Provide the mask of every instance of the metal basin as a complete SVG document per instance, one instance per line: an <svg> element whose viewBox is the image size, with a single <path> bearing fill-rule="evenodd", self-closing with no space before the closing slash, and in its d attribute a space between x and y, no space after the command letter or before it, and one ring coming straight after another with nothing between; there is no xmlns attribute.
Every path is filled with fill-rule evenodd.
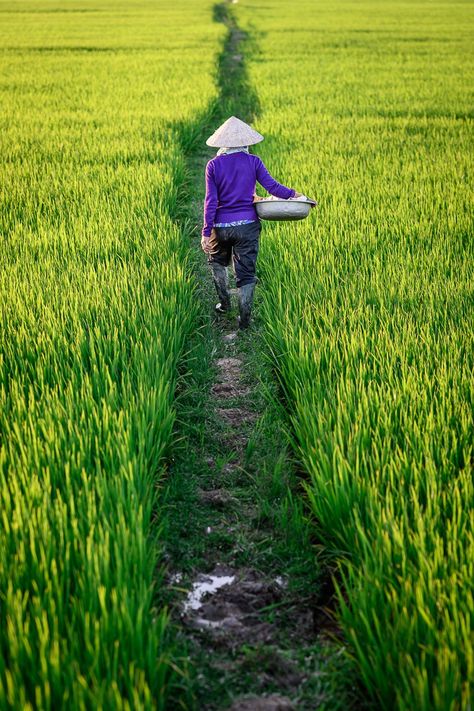
<svg viewBox="0 0 474 711"><path fill-rule="evenodd" d="M306 218L315 202L311 200L305 201L301 200L260 199L254 203L259 218L266 220L274 220L278 221L291 220L300 220Z"/></svg>

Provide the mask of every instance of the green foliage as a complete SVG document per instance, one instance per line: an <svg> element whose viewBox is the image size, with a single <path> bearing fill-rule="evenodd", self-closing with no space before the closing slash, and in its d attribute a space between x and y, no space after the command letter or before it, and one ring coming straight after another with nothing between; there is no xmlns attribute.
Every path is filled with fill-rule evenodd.
<svg viewBox="0 0 474 711"><path fill-rule="evenodd" d="M1 69L0 256L0 433L0 708L164 708L178 675L167 633L167 610L160 604L158 562L159 520L151 527L162 463L172 436L177 368L195 316L194 281L190 274L185 237L173 220L185 169L176 127L196 119L214 97L213 72L222 30L211 22L211 3L179 0L170 7L152 2L124 3L104 1L63 4L46 2L2 3L0 38Z"/></svg>
<svg viewBox="0 0 474 711"><path fill-rule="evenodd" d="M306 223L266 225L262 240L260 296L269 352L286 398L297 453L310 477L307 488L322 539L341 557L341 620L365 685L380 708L440 711L471 708L474 682L473 629L474 613L473 360L472 315L473 220L471 183L473 166L472 98L474 7L464 2L309 2L293 3L250 0L237 6L238 23L258 36L259 50L248 65L248 76L258 90L262 112L256 125L267 138L258 150L278 179L321 201Z"/></svg>

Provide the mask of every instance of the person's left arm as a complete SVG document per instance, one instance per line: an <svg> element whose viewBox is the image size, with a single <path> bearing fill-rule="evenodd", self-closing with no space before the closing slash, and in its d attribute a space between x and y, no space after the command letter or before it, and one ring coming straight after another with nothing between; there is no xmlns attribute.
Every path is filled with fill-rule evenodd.
<svg viewBox="0 0 474 711"><path fill-rule="evenodd" d="M258 157L256 157L256 177L258 182L264 187L267 192L276 197L283 199L288 199L300 195L295 190L283 185L274 179L267 169L262 160Z"/></svg>
<svg viewBox="0 0 474 711"><path fill-rule="evenodd" d="M202 231L202 235L201 246L205 252L209 252L209 240L213 228L216 212L218 205L218 200L217 187L215 182L214 167L211 161L206 166L205 180L206 178L206 194L204 204L204 223Z"/></svg>

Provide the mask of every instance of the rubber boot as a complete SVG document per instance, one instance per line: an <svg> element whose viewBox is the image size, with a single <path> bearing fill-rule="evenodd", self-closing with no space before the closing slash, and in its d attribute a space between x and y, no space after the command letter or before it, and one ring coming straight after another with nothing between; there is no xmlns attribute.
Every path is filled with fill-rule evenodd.
<svg viewBox="0 0 474 711"><path fill-rule="evenodd" d="M252 307L255 287L255 283L251 283L238 288L239 314L240 312L239 325L239 329L245 329L249 327Z"/></svg>
<svg viewBox="0 0 474 711"><path fill-rule="evenodd" d="M212 263L211 266L213 275L213 279L220 302L216 304L215 308L217 312L222 313L229 311L231 307L230 294L228 288L228 279L227 268L217 263Z"/></svg>

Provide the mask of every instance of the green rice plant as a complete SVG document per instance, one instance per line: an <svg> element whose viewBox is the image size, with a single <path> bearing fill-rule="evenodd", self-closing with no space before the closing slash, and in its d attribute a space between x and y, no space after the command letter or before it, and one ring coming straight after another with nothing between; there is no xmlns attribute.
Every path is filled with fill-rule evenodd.
<svg viewBox="0 0 474 711"><path fill-rule="evenodd" d="M320 537L340 560L340 618L361 678L377 708L440 711L472 708L474 680L474 614L473 363L473 160L472 101L474 9L469 2L378 2L374 0L298 3L249 0L236 6L239 23L256 38L258 46L248 61L248 76L259 92L261 113L255 125L267 138L259 149L270 170L283 182L318 199L319 205L306 222L265 226L261 244L259 304L271 358L285 398L295 449L308 475L304 484Z"/></svg>
<svg viewBox="0 0 474 711"><path fill-rule="evenodd" d="M160 602L160 516L156 494L172 437L177 370L197 311L184 234L174 221L185 170L179 131L205 114L216 95L212 75L223 29L210 22L212 7L208 1L178 0L172 7L152 2L76 1L63 5L37 0L30 2L1 2L0 36L1 77L0 188L0 274L0 708L79 708L130 709L167 707L185 669L174 658L166 610Z"/></svg>

